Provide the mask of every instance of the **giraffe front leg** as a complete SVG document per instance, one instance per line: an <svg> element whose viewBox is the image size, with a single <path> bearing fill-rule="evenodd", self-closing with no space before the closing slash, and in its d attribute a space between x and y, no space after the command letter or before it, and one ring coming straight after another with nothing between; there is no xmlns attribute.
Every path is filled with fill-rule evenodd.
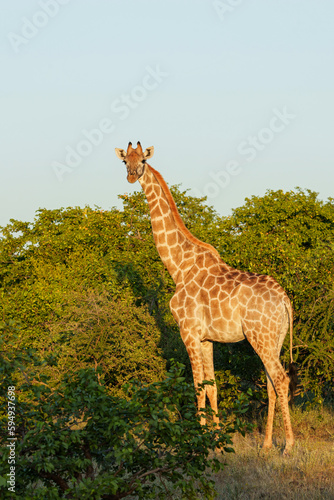
<svg viewBox="0 0 334 500"><path fill-rule="evenodd" d="M197 392L197 408L200 415L200 421L201 425L205 425L206 420L201 411L201 409L205 409L206 392L206 388L198 390L199 386L203 383L204 377L204 371L201 344L198 336L194 337L193 335L187 334L183 331L181 331L181 335L184 343L191 363L194 385Z"/></svg>
<svg viewBox="0 0 334 500"><path fill-rule="evenodd" d="M184 307L185 293L183 286L180 289L176 291L170 302L170 308L175 320L179 325L181 337L185 346L191 363L194 385L197 392L197 409L200 415L200 421L201 425L205 424L206 420L203 414L200 410L205 409L206 393L206 388L198 390L204 379L203 353L202 351L200 339L200 329L197 322L185 317Z"/></svg>
<svg viewBox="0 0 334 500"><path fill-rule="evenodd" d="M204 373L204 379L208 381L213 381L215 385L206 385L206 393L210 402L211 407L214 413L213 418L214 422L219 425L218 409L217 402L217 388L215 380L214 368L213 357L213 343L210 341L202 341L201 344L202 354Z"/></svg>

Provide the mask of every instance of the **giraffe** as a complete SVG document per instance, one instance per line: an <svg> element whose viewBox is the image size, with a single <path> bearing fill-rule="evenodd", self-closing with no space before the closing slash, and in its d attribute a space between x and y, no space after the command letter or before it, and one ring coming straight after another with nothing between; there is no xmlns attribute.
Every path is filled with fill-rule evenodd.
<svg viewBox="0 0 334 500"><path fill-rule="evenodd" d="M153 156L154 148L149 146L144 153L139 141L135 150L130 142L126 150L115 148L116 154L126 165L128 182L133 183L138 180L143 189L149 204L153 234L157 250L163 263L169 272L176 286L175 293L170 301L170 309L180 329L180 333L190 359L195 389L205 380L212 380L214 385L206 385L204 390L197 392L197 404L198 410L205 408L205 400L207 395L214 414L213 421L219 425L217 402L217 388L215 382L213 359L213 342L232 343L247 339L261 359L265 367L269 402L267 424L263 447L268 450L272 445L272 435L275 404L278 395L283 418L286 440L284 454L288 454L294 443L294 438L290 418L288 403L288 389L293 387L289 377L280 363L279 356L286 333L290 330L290 353L291 361L289 374L293 380L294 372L292 354L292 330L293 316L291 302L282 287L271 277L234 269L222 261L218 252L213 246L198 239L186 228L178 212L174 199L162 175L146 162ZM201 417L202 425L206 421Z"/></svg>

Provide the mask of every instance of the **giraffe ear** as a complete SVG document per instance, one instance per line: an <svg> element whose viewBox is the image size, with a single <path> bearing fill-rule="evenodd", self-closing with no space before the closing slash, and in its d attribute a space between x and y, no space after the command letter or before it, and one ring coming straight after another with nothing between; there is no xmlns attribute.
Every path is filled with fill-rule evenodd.
<svg viewBox="0 0 334 500"><path fill-rule="evenodd" d="M148 148L147 148L144 153L144 156L145 160L151 158L153 156L154 152L154 148L153 146Z"/></svg>
<svg viewBox="0 0 334 500"><path fill-rule="evenodd" d="M126 156L126 152L123 149L115 148L115 151L117 156L120 160L124 160Z"/></svg>

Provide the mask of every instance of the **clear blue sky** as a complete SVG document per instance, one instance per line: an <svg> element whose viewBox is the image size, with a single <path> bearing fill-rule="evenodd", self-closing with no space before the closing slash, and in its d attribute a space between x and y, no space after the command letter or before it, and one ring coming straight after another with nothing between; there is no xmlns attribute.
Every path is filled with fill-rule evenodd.
<svg viewBox="0 0 334 500"><path fill-rule="evenodd" d="M245 197L264 194L267 189L290 190L298 186L319 192L321 200L334 195L333 131L334 111L334 2L314 0L236 0L216 1L194 0L2 0L0 26L1 73L0 153L1 197L0 225L4 225L12 218L32 221L37 208L97 205L105 209L121 205L116 195L140 189L140 185L127 184L125 168L113 152L115 147L126 148L128 141L156 147L151 165L161 172L169 184L180 184L196 195L208 195L208 201L221 215L228 215L232 208L243 205Z"/></svg>

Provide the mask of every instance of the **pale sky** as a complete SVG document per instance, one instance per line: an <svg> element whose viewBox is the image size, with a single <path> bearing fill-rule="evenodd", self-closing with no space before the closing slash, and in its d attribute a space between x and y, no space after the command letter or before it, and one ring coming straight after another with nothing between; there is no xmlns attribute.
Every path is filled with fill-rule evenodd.
<svg viewBox="0 0 334 500"><path fill-rule="evenodd" d="M0 225L6 225L10 218L32 221L38 208L96 205L105 209L121 206L117 195L141 189L139 184L127 184L125 168L115 155L114 147L126 148L129 141L141 141L143 147L154 146L155 152L150 164L161 172L168 184L179 184L193 195L208 195L208 202L222 215L243 204L246 197L264 194L267 189L291 190L298 186L319 192L321 200L334 195L333 128L334 106L334 2L314 0L37 0L1 0L0 32L1 75L0 84L0 174L1 178Z"/></svg>

